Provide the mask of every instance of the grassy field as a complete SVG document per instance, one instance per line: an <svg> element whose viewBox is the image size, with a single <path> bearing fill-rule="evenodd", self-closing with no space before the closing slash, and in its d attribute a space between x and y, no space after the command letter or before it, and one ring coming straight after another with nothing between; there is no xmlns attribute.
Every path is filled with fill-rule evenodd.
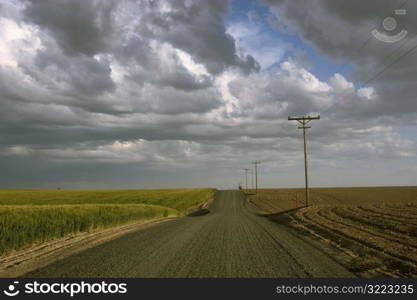
<svg viewBox="0 0 417 300"><path fill-rule="evenodd" d="M214 190L207 188L201 188L199 189L155 189L133 190L57 190L13 189L6 189L0 190L0 205L37 205L86 204L145 204L165 206L184 212L191 207L196 206L206 201L212 197Z"/></svg>
<svg viewBox="0 0 417 300"><path fill-rule="evenodd" d="M91 231L141 220L184 215L191 209L204 203L213 197L214 189L167 189L165 190L115 190L93 191L53 190L0 190L0 256L31 245L78 232Z"/></svg>
<svg viewBox="0 0 417 300"><path fill-rule="evenodd" d="M257 195L249 195L248 199L269 215L270 219L289 226L303 233L307 233L315 237L322 242L329 244L341 250L351 258L346 263L352 271L362 275L367 273L378 272L384 275L395 276L417 276L417 187L371 187L367 188L321 188L311 189L310 204L309 208L304 208L304 189L260 190Z"/></svg>

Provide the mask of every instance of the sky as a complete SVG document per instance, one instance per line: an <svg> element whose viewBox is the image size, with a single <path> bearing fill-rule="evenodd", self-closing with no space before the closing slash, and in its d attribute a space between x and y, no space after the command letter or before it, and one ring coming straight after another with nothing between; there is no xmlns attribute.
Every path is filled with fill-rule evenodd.
<svg viewBox="0 0 417 300"><path fill-rule="evenodd" d="M302 132L295 121L288 121L288 116L320 115L322 119L313 121L307 135L311 186L352 186L417 185L417 1L397 0L210 0L0 0L0 182L1 188L97 189L199 187L234 188L245 183L243 168L252 168L251 161L259 161L259 187L301 187L304 183L304 166Z"/></svg>

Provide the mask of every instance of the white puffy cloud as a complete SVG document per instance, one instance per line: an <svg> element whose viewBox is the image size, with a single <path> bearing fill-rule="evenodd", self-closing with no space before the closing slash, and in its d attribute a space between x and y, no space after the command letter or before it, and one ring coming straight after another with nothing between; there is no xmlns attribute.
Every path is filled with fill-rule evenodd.
<svg viewBox="0 0 417 300"><path fill-rule="evenodd" d="M256 21L241 21L230 24L226 30L235 40L237 49L241 51L241 56L243 56L247 53L253 56L260 65L262 69L266 69L276 63L281 61L284 56L289 45L273 35L265 32L261 24L256 23Z"/></svg>

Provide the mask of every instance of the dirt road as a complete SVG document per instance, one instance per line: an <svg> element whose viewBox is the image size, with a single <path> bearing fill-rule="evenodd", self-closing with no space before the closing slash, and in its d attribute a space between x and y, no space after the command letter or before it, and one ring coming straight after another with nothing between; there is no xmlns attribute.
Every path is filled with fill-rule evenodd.
<svg viewBox="0 0 417 300"><path fill-rule="evenodd" d="M69 257L26 275L32 277L352 277L353 275L320 248L309 242L308 238L298 236L285 227L256 214L238 191L219 191L209 213L201 216L180 218L131 233Z"/></svg>

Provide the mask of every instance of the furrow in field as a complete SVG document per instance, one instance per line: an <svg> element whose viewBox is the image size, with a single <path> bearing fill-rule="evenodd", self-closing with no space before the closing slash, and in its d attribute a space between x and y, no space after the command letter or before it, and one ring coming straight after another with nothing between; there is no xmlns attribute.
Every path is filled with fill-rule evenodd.
<svg viewBox="0 0 417 300"><path fill-rule="evenodd" d="M393 203L386 203L385 206L386 209L403 214L410 214L411 216L415 216L417 212L417 206L415 205L400 205ZM375 207L380 207L380 204L374 204Z"/></svg>
<svg viewBox="0 0 417 300"><path fill-rule="evenodd" d="M379 265L392 268L390 269L398 270L398 274L417 274L416 261L409 258L408 253L404 254L393 253L386 250L377 243L368 235L364 235L361 231L350 229L350 226L342 225L327 219L317 214L318 209L308 209L310 210L295 214L300 217L300 221L307 222L308 226L325 238L336 241L340 245L345 248L352 250L358 254L361 259L368 262L366 263L374 266ZM382 245L387 245L387 243L383 241ZM374 261L379 259L379 264Z"/></svg>
<svg viewBox="0 0 417 300"><path fill-rule="evenodd" d="M417 219L417 211L413 211L413 210L409 208L407 209L398 209L394 207L390 206L387 206L383 207L380 205L374 205L370 206L364 207L364 209L368 209L376 212L383 213L391 214L394 216L400 216L404 218L416 221Z"/></svg>
<svg viewBox="0 0 417 300"><path fill-rule="evenodd" d="M333 227L335 227L346 235L351 237L357 240L367 246L386 253L394 257L405 260L405 261L410 260L417 264L417 259L414 258L417 257L417 249L411 247L407 245L399 244L401 242L398 240L392 240L388 238L382 236L378 236L376 233L367 231L362 228L354 226L352 222L350 223L332 219L329 214L325 214L325 210L320 210L315 214L331 223Z"/></svg>
<svg viewBox="0 0 417 300"><path fill-rule="evenodd" d="M312 219L303 212L298 212L291 215L295 221L295 226L305 227L309 229L324 240L330 242L334 242L343 249L349 250L347 249L355 250L355 245L363 247L363 245L352 239L339 231L332 229L332 227L317 223L317 221ZM357 256L351 251L344 251L351 256Z"/></svg>
<svg viewBox="0 0 417 300"><path fill-rule="evenodd" d="M396 214L385 209L381 208L378 209L374 207L367 207L359 206L357 207L351 207L347 208L349 209L367 217L367 216L377 218L382 218L382 220L389 220L395 222L407 224L417 227L417 218L414 216L408 216L401 214Z"/></svg>
<svg viewBox="0 0 417 300"><path fill-rule="evenodd" d="M383 229L382 230L373 223L368 222L364 219L342 213L340 208L334 208L333 209L323 210L319 210L318 215L325 218L331 222L334 222L346 226L355 230L363 232L364 235L368 235L371 240L376 239L380 239L390 241L389 245L396 245L400 244L405 247L413 248L411 253L417 252L417 245L411 242L409 236L405 236L398 232L390 232L389 230Z"/></svg>
<svg viewBox="0 0 417 300"><path fill-rule="evenodd" d="M385 216L387 215L372 214L364 212L358 209L352 208L336 208L332 210L334 214L347 219L351 219L362 226L364 225L370 229L368 230L374 230L379 232L383 235L388 234L396 238L399 237L403 239L408 242L408 244L417 246L417 241L411 237L416 236L417 230L417 225L409 222L405 222L402 220Z"/></svg>

